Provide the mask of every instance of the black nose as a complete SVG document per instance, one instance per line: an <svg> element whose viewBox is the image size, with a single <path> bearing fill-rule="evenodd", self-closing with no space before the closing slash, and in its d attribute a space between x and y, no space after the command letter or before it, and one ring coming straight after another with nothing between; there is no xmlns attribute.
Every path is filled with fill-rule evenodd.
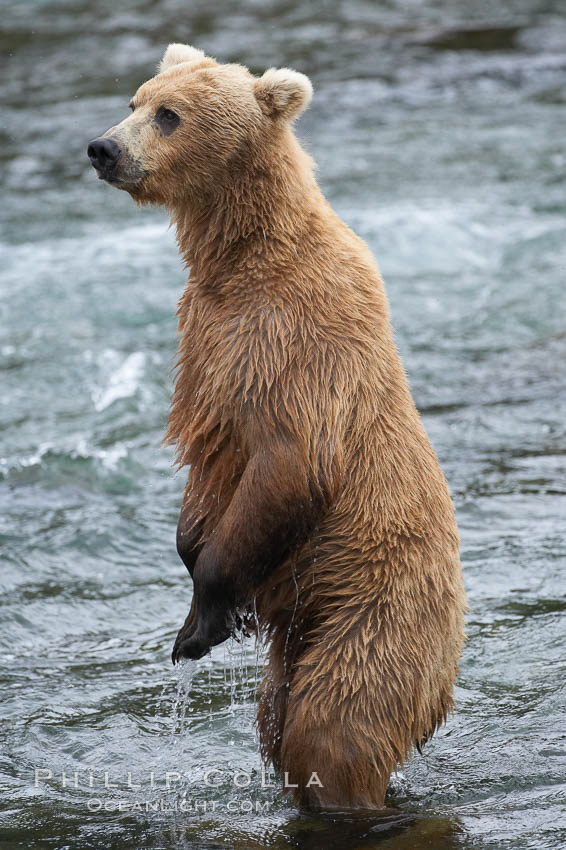
<svg viewBox="0 0 566 850"><path fill-rule="evenodd" d="M109 138L99 138L94 140L88 145L87 154L94 168L103 173L107 173L115 166L120 154L120 149L117 143Z"/></svg>

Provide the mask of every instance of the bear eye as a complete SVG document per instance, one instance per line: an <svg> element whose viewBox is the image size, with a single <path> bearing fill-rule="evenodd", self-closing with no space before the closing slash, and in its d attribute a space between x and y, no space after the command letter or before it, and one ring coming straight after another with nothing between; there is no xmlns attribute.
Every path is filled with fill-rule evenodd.
<svg viewBox="0 0 566 850"><path fill-rule="evenodd" d="M171 135L178 126L180 122L180 116L172 110L162 106L157 111L154 119L160 130L163 135L167 136Z"/></svg>

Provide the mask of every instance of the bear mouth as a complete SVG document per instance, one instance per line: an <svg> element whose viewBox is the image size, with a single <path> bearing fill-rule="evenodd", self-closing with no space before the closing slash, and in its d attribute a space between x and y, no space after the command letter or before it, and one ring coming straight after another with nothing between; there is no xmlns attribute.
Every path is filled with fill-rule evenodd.
<svg viewBox="0 0 566 850"><path fill-rule="evenodd" d="M96 168L95 169L98 179L111 184L114 181L112 176L114 169L112 171L104 170L100 170Z"/></svg>
<svg viewBox="0 0 566 850"><path fill-rule="evenodd" d="M123 185L127 185L120 177L116 172L115 168L109 171L97 172L98 179L103 181L110 185L117 187L122 187Z"/></svg>
<svg viewBox="0 0 566 850"><path fill-rule="evenodd" d="M146 174L140 170L123 169L115 165L113 167L100 169L93 165L98 179L117 189L128 189L135 186Z"/></svg>
<svg viewBox="0 0 566 850"><path fill-rule="evenodd" d="M130 184L122 180L116 172L116 168L100 170L95 168L98 179L116 188L124 188Z"/></svg>

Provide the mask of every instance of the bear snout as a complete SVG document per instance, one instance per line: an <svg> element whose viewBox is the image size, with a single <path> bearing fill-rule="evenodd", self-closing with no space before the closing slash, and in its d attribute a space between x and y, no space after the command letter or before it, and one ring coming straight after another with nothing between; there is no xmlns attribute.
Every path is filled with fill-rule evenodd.
<svg viewBox="0 0 566 850"><path fill-rule="evenodd" d="M88 145L87 154L92 165L96 170L100 179L108 179L112 173L117 163L120 156L121 150L118 144L113 139L101 137L94 140Z"/></svg>

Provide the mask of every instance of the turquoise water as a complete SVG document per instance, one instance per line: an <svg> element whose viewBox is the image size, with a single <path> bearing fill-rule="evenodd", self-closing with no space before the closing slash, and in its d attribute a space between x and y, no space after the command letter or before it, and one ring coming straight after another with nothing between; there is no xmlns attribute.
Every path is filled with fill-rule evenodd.
<svg viewBox="0 0 566 850"><path fill-rule="evenodd" d="M4 104L0 118L3 189L1 245L0 650L0 835L8 848L374 848L562 848L566 845L564 687L566 460L566 227L565 223L566 11L560 1L445 2L192 2L20 0L1 5ZM175 550L175 528L184 480L173 473L171 452L162 447L176 343L174 312L185 278L164 213L137 209L127 196L97 182L85 156L86 142L126 114L128 100L171 40L193 42L226 61L240 61L259 72L273 64L294 66L312 76L316 96L298 131L319 163L319 180L334 207L371 245L386 281L397 337L416 400L453 491L462 537L462 554L470 607L467 643L457 690L458 710L442 732L394 779L387 816L311 817L299 813L262 774L252 719L262 654L253 644L221 646L194 666L172 670L170 646L190 602L190 583Z"/></svg>

